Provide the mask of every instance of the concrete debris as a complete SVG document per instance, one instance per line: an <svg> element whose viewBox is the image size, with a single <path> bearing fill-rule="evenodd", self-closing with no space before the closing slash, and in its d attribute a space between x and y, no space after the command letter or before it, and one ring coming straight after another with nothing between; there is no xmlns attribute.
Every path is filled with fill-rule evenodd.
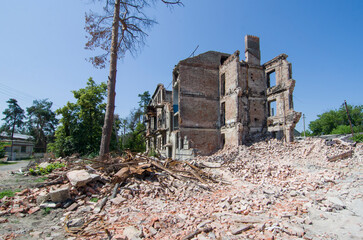
<svg viewBox="0 0 363 240"><path fill-rule="evenodd" d="M89 182L91 182L93 178L92 177L86 170L75 170L67 173L67 177L70 182L72 186L79 187L84 186Z"/></svg>
<svg viewBox="0 0 363 240"><path fill-rule="evenodd" d="M61 188L49 191L50 198L52 202L65 202L68 198L69 200L70 196L69 187L68 186Z"/></svg>
<svg viewBox="0 0 363 240"><path fill-rule="evenodd" d="M96 159L84 161L57 159L68 165L61 170L53 172L47 181L51 182L67 173L67 178L61 178L61 183L21 191L13 196L0 199L0 224L5 227L8 223L7 216L22 216L42 214L48 208L64 209L59 221L68 239L294 239L298 238L311 239L359 239L363 234L361 224L363 217L361 207L363 193L361 173L362 169L363 144L352 145L337 141L331 145L326 145L324 140L309 138L299 142L286 143L276 140L272 140L256 143L250 146L227 147L208 157L197 157L189 162L166 159L151 158L140 154L134 155L130 153L123 157L110 158L102 162ZM325 156L335 156L352 151L351 157L331 162ZM37 230L27 233L41 238L45 235ZM13 232L8 232L3 238L15 236ZM53 231L51 236L56 239L58 232ZM336 228L336 222L340 222L340 227ZM89 174L90 169L95 175Z"/></svg>

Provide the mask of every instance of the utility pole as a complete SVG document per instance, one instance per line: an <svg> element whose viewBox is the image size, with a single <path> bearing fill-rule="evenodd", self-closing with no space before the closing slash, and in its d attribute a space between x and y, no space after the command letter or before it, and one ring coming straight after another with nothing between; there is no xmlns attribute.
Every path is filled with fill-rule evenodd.
<svg viewBox="0 0 363 240"><path fill-rule="evenodd" d="M352 136L353 138L354 136L354 134L351 121L350 118L349 112L347 106L346 100L344 100L344 104L346 109L347 115L351 130Z"/></svg>
<svg viewBox="0 0 363 240"><path fill-rule="evenodd" d="M306 138L306 134L305 125L305 114L303 114L303 124L304 134L304 138Z"/></svg>

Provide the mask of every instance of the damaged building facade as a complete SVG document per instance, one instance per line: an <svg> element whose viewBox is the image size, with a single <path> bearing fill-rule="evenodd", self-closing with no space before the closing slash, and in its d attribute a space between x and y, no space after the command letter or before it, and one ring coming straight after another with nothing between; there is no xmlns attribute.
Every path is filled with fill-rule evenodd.
<svg viewBox="0 0 363 240"><path fill-rule="evenodd" d="M159 152L163 156L175 159L189 159L197 155L207 155L211 154L227 145L241 145L269 136L289 142L293 141L293 131L301 116L301 112L295 112L293 106L293 91L296 83L292 78L292 69L286 54L282 54L261 65L260 60L260 46L258 37L247 35L245 39L245 60L240 60L240 51L230 54L211 51L180 61L173 70L172 91L166 90L162 83L158 85L147 108L147 113L145 117L147 126L146 141L147 150Z"/></svg>

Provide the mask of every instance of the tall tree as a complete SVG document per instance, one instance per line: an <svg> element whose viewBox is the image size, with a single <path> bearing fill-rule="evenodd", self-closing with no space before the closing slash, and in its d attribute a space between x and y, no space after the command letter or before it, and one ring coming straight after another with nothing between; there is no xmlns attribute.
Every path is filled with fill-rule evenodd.
<svg viewBox="0 0 363 240"><path fill-rule="evenodd" d="M29 133L34 137L35 141L35 145L36 151L46 152L47 143L53 138L56 126L58 124L58 120L56 119L56 115L51 109L53 103L46 99L41 100L34 100L32 106L27 109L28 123L27 121L28 129Z"/></svg>
<svg viewBox="0 0 363 240"><path fill-rule="evenodd" d="M14 133L16 130L20 130L23 126L24 111L18 104L16 99L11 98L7 101L8 105L8 108L4 110L3 114L6 116L1 120L4 120L5 122L1 128L1 130L7 132L11 137L11 157L13 153L13 139Z"/></svg>
<svg viewBox="0 0 363 240"><path fill-rule="evenodd" d="M94 154L98 152L102 131L102 124L104 116L105 106L104 99L106 95L106 83L96 84L91 77L89 78L86 87L72 92L76 100L76 103L72 103L68 102L65 106L55 111L57 114L63 116L60 120L60 125L57 129L55 135L56 138L54 144L51 144L50 149L57 154L55 155L65 156L77 153L84 155Z"/></svg>
<svg viewBox="0 0 363 240"><path fill-rule="evenodd" d="M146 35L145 30L154 24L155 21L147 17L144 12L145 8L150 6L149 2L154 2L157 0L102 0L106 2L104 9L105 13L102 15L97 15L93 13L86 15L86 31L90 36L85 48L93 50L98 47L105 51L104 53L90 59L94 66L104 68L109 54L110 58L110 65L107 89L107 105L103 128L99 154L101 158L109 152L109 148L111 137L114 114L115 102L115 91L117 64L117 60L124 57L126 52L135 53L144 43ZM173 1L160 0L167 5L182 5L181 0L171 0Z"/></svg>

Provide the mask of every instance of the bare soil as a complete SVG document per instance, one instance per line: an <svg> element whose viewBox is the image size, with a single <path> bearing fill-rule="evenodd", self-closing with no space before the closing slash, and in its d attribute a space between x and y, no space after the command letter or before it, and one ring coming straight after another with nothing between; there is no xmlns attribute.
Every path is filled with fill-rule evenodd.
<svg viewBox="0 0 363 240"><path fill-rule="evenodd" d="M48 212L42 209L41 210L30 215L21 214L6 216L0 216L0 217L8 220L4 223L0 223L0 240L7 239L48 239L58 240L65 239L63 228L59 220L63 215L63 209L53 209ZM13 190L13 191L36 187L36 185L42 182L43 176L26 176L15 173L28 165L29 161L18 161L19 163L0 166L0 191L9 190Z"/></svg>

